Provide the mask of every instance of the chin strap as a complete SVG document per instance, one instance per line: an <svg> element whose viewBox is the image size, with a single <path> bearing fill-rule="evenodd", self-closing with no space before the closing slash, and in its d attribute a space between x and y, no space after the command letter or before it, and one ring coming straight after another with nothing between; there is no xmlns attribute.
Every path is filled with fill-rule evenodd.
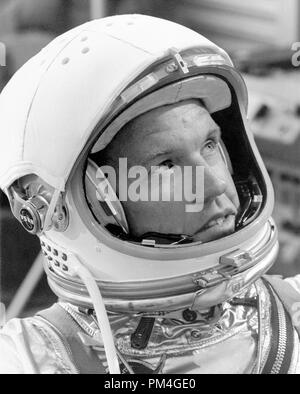
<svg viewBox="0 0 300 394"><path fill-rule="evenodd" d="M136 240L142 244L140 245L148 246L167 245L174 245L192 243L193 241L193 237L188 235L182 234L165 234L154 232L149 232L144 234Z"/></svg>
<svg viewBox="0 0 300 394"><path fill-rule="evenodd" d="M110 233L123 240L134 242L138 243L144 246L150 246L154 247L162 245L170 245L187 244L193 242L193 237L185 234L166 234L155 232L147 232L142 235L137 237L125 234L119 226L111 224L107 224L106 228Z"/></svg>

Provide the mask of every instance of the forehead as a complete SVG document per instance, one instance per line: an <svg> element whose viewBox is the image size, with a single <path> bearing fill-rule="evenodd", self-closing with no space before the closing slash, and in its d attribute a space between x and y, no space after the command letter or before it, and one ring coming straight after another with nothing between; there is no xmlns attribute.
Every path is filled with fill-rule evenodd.
<svg viewBox="0 0 300 394"><path fill-rule="evenodd" d="M215 127L215 124L209 113L201 103L199 100L188 100L182 102L157 108L146 113L134 119L130 122L120 131L115 139L122 139L125 143L136 140L144 141L146 139L159 137L178 129L181 133L184 129L191 128L194 124L201 135L201 129L204 135L208 128Z"/></svg>
<svg viewBox="0 0 300 394"><path fill-rule="evenodd" d="M165 132L174 129L174 126L185 127L190 126L191 121L203 122L205 120L208 122L212 120L207 110L201 105L199 100L188 100L182 102L157 108L144 114L133 120L129 124L125 126L125 131L132 132L132 137L142 135L143 138L154 133Z"/></svg>
<svg viewBox="0 0 300 394"><path fill-rule="evenodd" d="M218 128L208 112L198 99L184 101L174 104L168 105L154 109L134 119L124 126L115 137L106 149L111 159L118 157L129 157L133 154L141 153L142 155L147 152L155 151L159 148L169 148L179 146L183 143L189 143L194 144L196 139L200 142L205 139L211 130Z"/></svg>

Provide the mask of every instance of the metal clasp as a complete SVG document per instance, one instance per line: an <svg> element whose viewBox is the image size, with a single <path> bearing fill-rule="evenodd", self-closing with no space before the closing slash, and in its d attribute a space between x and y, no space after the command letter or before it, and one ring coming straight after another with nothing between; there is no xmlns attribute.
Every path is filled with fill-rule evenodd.
<svg viewBox="0 0 300 394"><path fill-rule="evenodd" d="M254 258L254 256L249 252L238 249L234 251L224 255L220 257L219 263L222 266L218 271L223 274L233 275L238 273L247 268L252 262Z"/></svg>
<svg viewBox="0 0 300 394"><path fill-rule="evenodd" d="M208 272L204 274L202 274L198 277L196 277L193 279L194 283L198 285L199 287L204 288L212 287L212 286L216 285L221 282L224 281L225 277L217 271L212 271L214 272Z"/></svg>

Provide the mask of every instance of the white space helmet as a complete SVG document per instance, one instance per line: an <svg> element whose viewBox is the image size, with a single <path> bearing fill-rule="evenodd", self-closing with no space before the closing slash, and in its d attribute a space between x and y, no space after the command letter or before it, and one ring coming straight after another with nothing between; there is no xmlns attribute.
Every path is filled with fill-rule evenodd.
<svg viewBox="0 0 300 394"><path fill-rule="evenodd" d="M45 257L45 267L51 288L61 299L90 308L103 309L103 304L99 303L100 290L107 310L118 312L153 312L175 310L181 308L207 308L231 298L263 274L273 263L278 249L275 225L270 217L273 207L273 190L268 176L249 129L246 117L247 105L247 92L243 80L224 51L197 33L175 23L143 15L122 15L89 22L70 31L57 38L21 68L4 89L0 98L0 185L9 197L14 214L28 231L39 235ZM192 98L201 99L208 111L221 128L223 144L222 153L231 171L241 202L241 213L234 233L210 242L161 242L157 239L136 240L130 237L124 211L121 202L106 202L106 208L95 199L94 177L97 166L92 160L94 152L100 152L128 121L154 108Z"/></svg>

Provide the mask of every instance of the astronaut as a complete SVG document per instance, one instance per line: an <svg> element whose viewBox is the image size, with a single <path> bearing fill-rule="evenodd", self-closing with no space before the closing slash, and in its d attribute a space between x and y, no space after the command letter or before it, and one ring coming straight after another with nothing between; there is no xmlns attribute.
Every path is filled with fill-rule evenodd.
<svg viewBox="0 0 300 394"><path fill-rule="evenodd" d="M58 37L18 71L0 95L0 185L9 198L12 211L28 232L39 236L49 285L58 298L58 303L30 318L10 320L0 333L0 371L7 373L104 373L147 374L232 373L282 374L300 372L297 308L300 300L300 277L285 279L264 275L274 262L278 250L277 231L271 216L274 199L271 183L247 123L247 90L242 78L224 51L197 33L175 23L143 15L121 15L88 22Z"/></svg>

